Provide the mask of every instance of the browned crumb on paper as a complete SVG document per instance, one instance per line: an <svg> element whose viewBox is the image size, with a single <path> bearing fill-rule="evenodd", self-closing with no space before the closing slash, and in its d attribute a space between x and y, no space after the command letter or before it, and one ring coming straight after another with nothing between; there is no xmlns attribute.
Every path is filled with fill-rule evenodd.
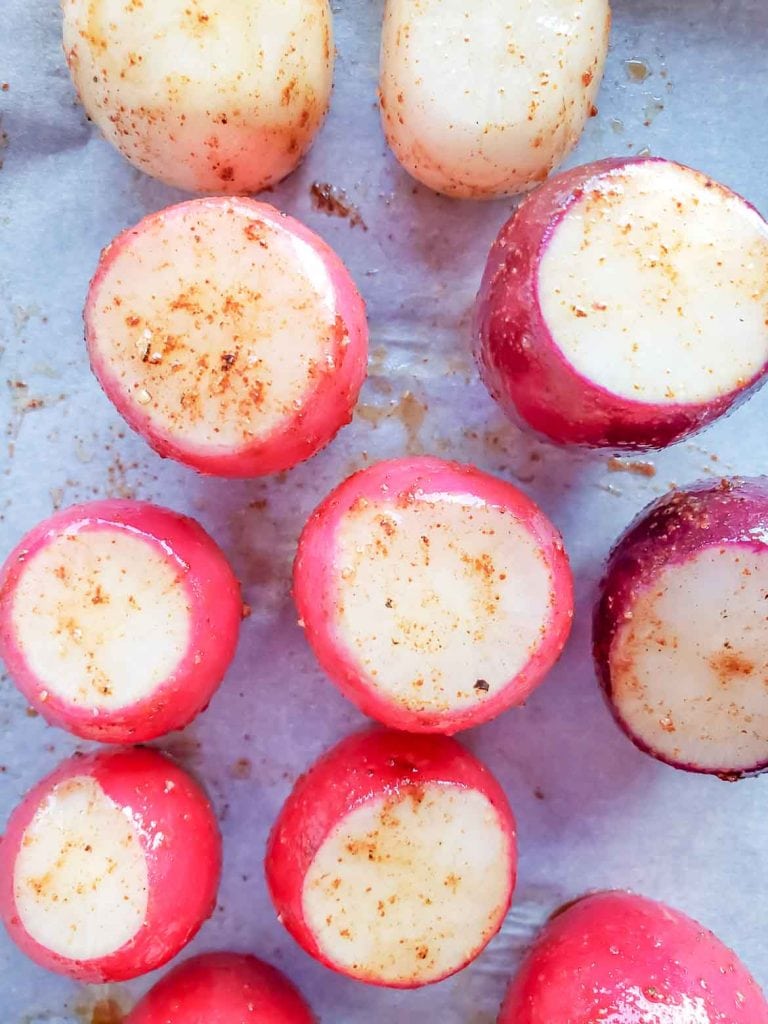
<svg viewBox="0 0 768 1024"><path fill-rule="evenodd" d="M635 83L642 83L650 76L651 70L646 61L642 59L635 58L631 58L624 61L624 65L627 76L629 80Z"/></svg>
<svg viewBox="0 0 768 1024"><path fill-rule="evenodd" d="M250 778L252 773L252 762L247 757L241 757L234 762L230 769L230 774L232 778L243 780Z"/></svg>
<svg viewBox="0 0 768 1024"><path fill-rule="evenodd" d="M108 999L97 1002L93 1007L91 1019L91 1024L122 1024L124 1017L122 1010L114 1000Z"/></svg>
<svg viewBox="0 0 768 1024"><path fill-rule="evenodd" d="M403 426L406 436L407 454L416 454L422 450L420 431L425 421L428 410L428 406L419 400L409 389L396 401L392 400L384 406L370 405L363 403L359 404L356 409L356 415L370 424L375 430L384 420L399 419Z"/></svg>
<svg viewBox="0 0 768 1024"><path fill-rule="evenodd" d="M345 190L326 182L314 181L310 187L310 194L314 208L331 216L335 216L349 220L350 227L360 227L365 231L369 230L362 217L358 208L347 199L347 195Z"/></svg>
<svg viewBox="0 0 768 1024"><path fill-rule="evenodd" d="M125 1011L114 998L100 999L91 1005L79 1005L75 1007L75 1013L78 1019L83 1024L122 1024L125 1018Z"/></svg>
<svg viewBox="0 0 768 1024"><path fill-rule="evenodd" d="M656 476L656 468L654 464L647 461L622 459L617 457L611 457L606 464L610 472L625 472L650 478Z"/></svg>

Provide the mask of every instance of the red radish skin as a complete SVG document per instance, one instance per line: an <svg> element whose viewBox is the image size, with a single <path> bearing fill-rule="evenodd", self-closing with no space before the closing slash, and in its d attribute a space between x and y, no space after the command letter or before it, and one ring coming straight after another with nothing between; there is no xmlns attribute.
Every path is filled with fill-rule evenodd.
<svg viewBox="0 0 768 1024"><path fill-rule="evenodd" d="M396 988L413 988L435 982L458 971L477 956L500 927L512 899L517 861L515 822L503 790L484 765L451 738L372 730L348 737L320 759L298 782L281 811L267 844L266 873L270 894L282 923L305 950L328 967L368 983Z"/></svg>
<svg viewBox="0 0 768 1024"><path fill-rule="evenodd" d="M768 630L764 613L768 596L768 478L703 483L669 493L645 510L618 541L609 559L594 617L594 653L600 681L617 722L639 748L670 765L691 771L716 774L729 780L768 769L768 717L764 681L768 674Z"/></svg>
<svg viewBox="0 0 768 1024"><path fill-rule="evenodd" d="M427 456L382 462L350 477L328 496L311 517L302 534L294 567L294 598L309 641L322 667L344 694L370 716L391 727L416 732L454 733L488 720L525 699L542 680L560 655L570 630L573 611L572 577L560 536L541 510L514 486L475 469Z"/></svg>
<svg viewBox="0 0 768 1024"><path fill-rule="evenodd" d="M556 443L635 449L661 448L702 428L746 399L763 381L768 367L768 226L750 204L699 172L656 158L611 158L558 174L526 199L500 233L489 256L475 311L476 358L487 388L507 413ZM717 372L704 360L719 359ZM616 386L600 383L601 377L616 380ZM700 353L703 338L708 339L708 351ZM722 335L729 335L727 350L721 344ZM561 253L557 244L572 246ZM647 217L638 202L648 205ZM595 266L582 271L589 259Z"/></svg>
<svg viewBox="0 0 768 1024"><path fill-rule="evenodd" d="M294 986L277 969L251 956L227 952L203 954L188 960L171 970L136 1006L126 1019L125 1024L274 1024L315 1024L316 1019Z"/></svg>
<svg viewBox="0 0 768 1024"><path fill-rule="evenodd" d="M222 551L196 521L166 509L137 501L109 500L70 507L39 524L24 537L0 570L0 653L13 680L29 702L47 721L86 739L117 743L143 742L187 725L210 701L235 654L243 606L238 583Z"/></svg>
<svg viewBox="0 0 768 1024"><path fill-rule="evenodd" d="M131 979L163 966L191 940L214 909L221 868L221 840L212 808L199 786L180 768L157 752L141 748L72 756L31 790L11 815L0 849L0 914L10 935L19 948L40 966L88 984ZM110 932L119 927L125 941L110 949ZM99 953L87 956L82 950L98 945Z"/></svg>
<svg viewBox="0 0 768 1024"><path fill-rule="evenodd" d="M86 338L93 371L122 416L161 456L174 458L204 473L230 477L262 476L290 468L323 448L350 419L366 372L368 335L364 304L340 258L311 230L268 205L247 199L218 197L182 203L151 215L116 238L104 251L90 287L84 315Z"/></svg>
<svg viewBox="0 0 768 1024"><path fill-rule="evenodd" d="M689 917L661 903L628 892L602 892L581 899L549 921L526 956L508 992L497 1024L614 1024L767 1024L768 1006L756 982L738 958L716 936Z"/></svg>

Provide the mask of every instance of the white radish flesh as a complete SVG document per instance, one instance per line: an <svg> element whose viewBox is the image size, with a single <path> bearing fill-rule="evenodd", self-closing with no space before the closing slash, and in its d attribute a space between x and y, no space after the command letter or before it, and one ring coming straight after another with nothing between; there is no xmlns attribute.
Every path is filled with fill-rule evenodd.
<svg viewBox="0 0 768 1024"><path fill-rule="evenodd" d="M21 923L33 940L56 954L74 960L88 960L107 956L125 946L139 931L146 917L149 887L146 859L131 818L108 797L95 779L87 776L72 778L57 785L43 801L23 835L14 866L14 894Z"/></svg>
<svg viewBox="0 0 768 1024"><path fill-rule="evenodd" d="M667 760L714 772L760 765L768 761L768 696L765 685L768 673L768 553L740 545L716 546L663 569L653 586L639 592L632 606L632 615L617 630L611 649L610 662L613 701L617 711L637 739Z"/></svg>
<svg viewBox="0 0 768 1024"><path fill-rule="evenodd" d="M245 476L284 469L313 454L348 420L365 372L367 336L363 304L343 265L318 237L271 207L242 199L213 199L181 204L144 219L136 228L123 234L106 250L91 287L86 312L86 332L93 368L120 411L159 450L207 472Z"/></svg>
<svg viewBox="0 0 768 1024"><path fill-rule="evenodd" d="M527 496L509 484L471 467L424 456L382 461L347 479L324 500L309 520L301 536L294 567L294 597L308 639L329 676L364 712L392 727L414 731L452 733L490 719L527 697L558 659L572 622L572 580L561 538L544 514Z"/></svg>
<svg viewBox="0 0 768 1024"><path fill-rule="evenodd" d="M386 503L353 507L341 521L337 533L338 593L337 635L364 669L373 688L409 710L440 712L474 706L496 694L524 667L541 642L542 623L548 619L554 588L553 575L530 531L500 506L469 505L466 495L443 495L408 506Z"/></svg>
<svg viewBox="0 0 768 1024"><path fill-rule="evenodd" d="M608 0L550 0L544 4L521 0L387 0L382 37L380 92L383 124L390 147L408 172L434 190L459 197L486 198L525 191L544 179L574 146L593 107L603 70L611 21Z"/></svg>
<svg viewBox="0 0 768 1024"><path fill-rule="evenodd" d="M768 233L760 215L742 199L700 173L667 161L638 161L597 180L569 205L545 245L538 273L538 296L542 314L553 339L574 369L596 385L627 399L659 404L707 402L747 384L768 360Z"/></svg>
<svg viewBox="0 0 768 1024"><path fill-rule="evenodd" d="M315 933L322 954L339 969L354 976L374 976L380 984L422 985L451 973L466 963L497 929L506 905L509 882L510 841L493 806L483 794L469 789L434 784L371 801L347 815L321 845L307 873L303 890L304 917Z"/></svg>
<svg viewBox="0 0 768 1024"><path fill-rule="evenodd" d="M191 608L181 567L156 546L124 529L110 529L106 526L77 533L64 533L45 544L26 562L12 599L11 618L19 647L24 651L29 667L46 691L78 707L109 710L127 707L147 697L171 675L186 653L189 642ZM141 656L137 658L137 637L141 644Z"/></svg>
<svg viewBox="0 0 768 1024"><path fill-rule="evenodd" d="M122 154L142 170L174 186L193 191L255 192L277 182L294 169L309 147L325 115L330 96L333 62L330 8L326 0L165 0L161 3L146 3L141 0L63 0L65 55L86 112Z"/></svg>

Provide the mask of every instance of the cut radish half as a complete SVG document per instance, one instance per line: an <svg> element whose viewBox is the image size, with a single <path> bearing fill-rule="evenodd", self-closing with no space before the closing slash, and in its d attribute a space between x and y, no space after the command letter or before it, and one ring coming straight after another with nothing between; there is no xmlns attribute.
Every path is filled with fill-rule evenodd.
<svg viewBox="0 0 768 1024"><path fill-rule="evenodd" d="M85 313L86 335L93 370L121 414L161 455L173 457L203 472L225 476L254 476L286 469L318 452L350 418L367 368L367 328L363 303L346 269L332 250L307 228L269 206L246 199L213 198L180 204L154 214L121 235L105 250L90 288Z"/></svg>
<svg viewBox="0 0 768 1024"><path fill-rule="evenodd" d="M602 683L617 721L640 748L676 767L733 778L768 768L768 506L768 481L763 478L702 484L667 495L646 510L619 541L610 558L595 615L595 656Z"/></svg>
<svg viewBox="0 0 768 1024"><path fill-rule="evenodd" d="M556 442L631 448L663 447L705 426L755 389L768 371L768 226L752 206L700 172L657 158L608 159L558 175L527 200L501 232L491 252L478 299L476 322L478 363L488 388L509 414L519 414L532 427Z"/></svg>
<svg viewBox="0 0 768 1024"><path fill-rule="evenodd" d="M767 1024L768 1004L747 968L716 936L694 920L661 903L626 892L615 891L594 894L578 900L550 920L524 958L522 966L510 986L497 1024L671 1024Z"/></svg>
<svg viewBox="0 0 768 1024"><path fill-rule="evenodd" d="M270 837L266 865L268 883L279 917L297 941L312 955L331 968L372 984L408 988L429 984L453 974L475 958L500 927L510 903L516 871L515 823L503 792L486 768L452 739L373 731L351 736L325 755L299 782L283 808Z"/></svg>
<svg viewBox="0 0 768 1024"><path fill-rule="evenodd" d="M50 970L92 983L129 979L158 968L182 949L213 910L220 872L220 838L211 807L201 790L181 769L155 751L137 749L72 757L36 786L13 812L0 848L0 913L12 939L32 959Z"/></svg>
<svg viewBox="0 0 768 1024"><path fill-rule="evenodd" d="M195 957L176 967L154 986L126 1018L125 1024L242 1024L314 1024L315 1018L293 985L278 970L251 956L232 953L210 953Z"/></svg>
<svg viewBox="0 0 768 1024"><path fill-rule="evenodd" d="M139 502L113 500L74 506L43 522L24 537L0 570L0 653L20 691L48 721L84 738L118 743L146 741L188 724L210 701L235 653L242 611L239 586L221 550L195 521L159 507Z"/></svg>
<svg viewBox="0 0 768 1024"><path fill-rule="evenodd" d="M320 504L302 533L294 570L294 596L308 639L325 671L346 695L371 716L391 726L412 731L454 732L490 719L512 705L520 703L539 684L559 655L571 628L573 580L559 534L534 503L513 486L471 467L420 457L382 462L349 478Z"/></svg>

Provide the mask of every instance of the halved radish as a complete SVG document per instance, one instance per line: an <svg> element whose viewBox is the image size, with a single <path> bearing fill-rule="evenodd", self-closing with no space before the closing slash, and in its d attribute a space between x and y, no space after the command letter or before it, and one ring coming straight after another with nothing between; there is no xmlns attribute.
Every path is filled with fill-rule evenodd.
<svg viewBox="0 0 768 1024"><path fill-rule="evenodd" d="M244 199L213 198L183 203L150 216L118 237L104 252L90 288L85 311L86 336L93 370L120 413L161 455L173 457L204 472L225 476L254 476L286 469L318 452L350 418L367 369L367 327L363 302L342 262L321 239L298 222L267 205Z"/></svg>
<svg viewBox="0 0 768 1024"><path fill-rule="evenodd" d="M300 540L294 570L294 595L306 635L324 669L341 690L366 713L397 729L450 733L478 724L523 701L542 680L559 655L570 631L573 605L571 572L560 536L539 508L514 486L472 468L425 456L382 462L350 477L325 499L307 523Z"/></svg>
<svg viewBox="0 0 768 1024"><path fill-rule="evenodd" d="M296 989L277 969L251 956L232 953L208 953L189 959L172 970L140 1001L126 1019L125 1024L250 1024L314 1024L315 1018Z"/></svg>
<svg viewBox="0 0 768 1024"><path fill-rule="evenodd" d="M520 0L387 0L382 35L380 93L383 128L390 146L407 171L428 186L447 195L486 199L525 191L544 179L575 145L594 106L605 63L611 18L609 0L554 0L542 5Z"/></svg>
<svg viewBox="0 0 768 1024"><path fill-rule="evenodd" d="M304 949L330 968L371 984L410 989L437 981L458 971L477 956L500 927L509 906L515 882L517 857L514 819L502 789L485 767L451 738L419 736L375 730L351 736L327 753L299 780L280 813L269 840L266 863L267 881L281 921Z"/></svg>
<svg viewBox="0 0 768 1024"><path fill-rule="evenodd" d="M82 0L62 0L64 50L72 77L86 112L108 139L135 166L170 185L193 191L254 192L276 183L295 168L309 148L323 120L330 100L334 53L329 0L163 0L160 4L137 0L111 4Z"/></svg>
<svg viewBox="0 0 768 1024"><path fill-rule="evenodd" d="M658 448L685 437L729 410L762 382L768 369L768 226L752 206L702 173L656 158L607 159L558 175L527 199L500 233L489 257L476 308L477 357L486 385L505 410L556 442L631 448Z"/></svg>
<svg viewBox="0 0 768 1024"><path fill-rule="evenodd" d="M594 646L599 676L617 721L640 748L673 766L732 778L768 768L768 478L704 483L668 494L649 507L628 529L611 554L595 613Z"/></svg>
<svg viewBox="0 0 768 1024"><path fill-rule="evenodd" d="M625 892L615 891L585 896L549 921L528 953L508 992L497 1024L716 1024L767 1024L768 1004L746 967L715 935L687 916L663 904Z"/></svg>
<svg viewBox="0 0 768 1024"><path fill-rule="evenodd" d="M213 811L200 787L175 764L155 751L138 749L72 756L30 791L11 816L0 849L0 913L10 935L23 952L43 967L87 983L131 979L162 966L188 943L214 908L221 866L221 842Z"/></svg>
<svg viewBox="0 0 768 1024"><path fill-rule="evenodd" d="M235 653L242 610L239 586L224 555L199 523L166 509L137 501L113 500L74 506L39 524L24 537L0 570L0 653L14 681L29 701L48 721L84 738L118 743L142 742L187 725L210 701Z"/></svg>

